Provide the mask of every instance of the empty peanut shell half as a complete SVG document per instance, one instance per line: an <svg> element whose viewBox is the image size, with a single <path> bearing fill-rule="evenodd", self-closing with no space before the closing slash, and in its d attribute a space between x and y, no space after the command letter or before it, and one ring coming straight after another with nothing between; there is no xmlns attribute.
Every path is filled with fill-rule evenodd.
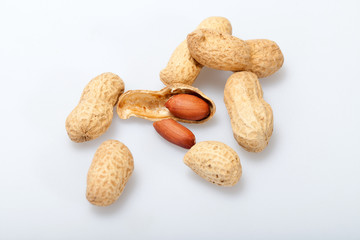
<svg viewBox="0 0 360 240"><path fill-rule="evenodd" d="M188 123L202 123L212 118L216 110L214 102L208 97L198 89L189 85L181 84L175 84L166 87L159 91L141 90L132 90L128 91L121 95L117 104L117 113L121 119L127 119L133 116L153 121L156 121L164 119L172 119L176 121ZM209 104L210 112L208 116L202 119L198 120L191 120L179 118L174 116L165 105L168 100L173 96L178 94L190 94L196 96L200 98Z"/></svg>

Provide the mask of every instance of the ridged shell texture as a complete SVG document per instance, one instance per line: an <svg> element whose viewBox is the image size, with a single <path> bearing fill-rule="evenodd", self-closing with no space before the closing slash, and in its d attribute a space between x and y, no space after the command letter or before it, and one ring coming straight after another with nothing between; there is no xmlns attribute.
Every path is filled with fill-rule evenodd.
<svg viewBox="0 0 360 240"><path fill-rule="evenodd" d="M188 48L190 52L192 57L198 62L203 65L212 68L222 70L237 71L245 69L250 61L250 50L244 41L229 34L219 32L209 29L199 29L189 34L187 38L188 42Z"/></svg>
<svg viewBox="0 0 360 240"><path fill-rule="evenodd" d="M170 85L175 83L179 83L191 85L195 80L203 67L197 62L196 62L190 54L186 40L184 40L173 52L167 65L160 73L160 78L162 82L166 85ZM231 34L232 30L231 24L227 18L221 17L209 17L202 21L196 29L204 28L208 28L213 29L217 31L224 32Z"/></svg>
<svg viewBox="0 0 360 240"><path fill-rule="evenodd" d="M206 180L212 183L216 184L220 186L232 186L236 184L239 180L242 174L242 169L239 158L237 154L232 148L225 144L220 142L214 141L204 141L196 144L185 154L184 159L184 163L192 169L193 171Z"/></svg>
<svg viewBox="0 0 360 240"><path fill-rule="evenodd" d="M264 39L249 40L245 41L224 32L219 32L209 29L198 29L188 35L187 40L188 44L188 48L192 57L199 63L205 66L219 70L236 71L242 71L244 70L253 72L260 78L266 77L276 72L283 65L284 59L283 55L278 45L274 42L270 40Z"/></svg>
<svg viewBox="0 0 360 240"><path fill-rule="evenodd" d="M68 135L73 142L82 142L94 139L105 133L112 121L113 113L113 108L117 101L120 94L124 93L124 83L120 77L112 73L103 73L90 81L84 89L78 104L68 116L65 124Z"/></svg>
<svg viewBox="0 0 360 240"><path fill-rule="evenodd" d="M270 106L263 98L263 93L256 74L249 72L239 72L231 75L227 81L224 91L224 101L229 115L234 136L238 143L248 151L253 152L260 152L267 146L273 131L273 113Z"/></svg>
<svg viewBox="0 0 360 240"><path fill-rule="evenodd" d="M87 175L87 184L86 197L90 203L100 206L108 206L117 200L123 191L125 186L133 171L134 167L133 157L129 149L122 143L116 140L109 140L102 143L97 150L95 154Z"/></svg>

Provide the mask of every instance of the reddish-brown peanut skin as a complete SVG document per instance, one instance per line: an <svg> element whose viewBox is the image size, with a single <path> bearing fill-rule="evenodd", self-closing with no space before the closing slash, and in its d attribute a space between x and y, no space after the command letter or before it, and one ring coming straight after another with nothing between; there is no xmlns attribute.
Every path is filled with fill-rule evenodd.
<svg viewBox="0 0 360 240"><path fill-rule="evenodd" d="M175 116L179 118L190 120L200 120L205 118L209 115L210 111L210 109L209 105L205 101L200 98L193 95L187 94L179 94L172 97L165 103L165 107L168 108L171 113Z"/></svg>
<svg viewBox="0 0 360 240"><path fill-rule="evenodd" d="M156 131L164 138L168 141L174 144L184 148L189 149L195 144L195 137L193 133L187 128L172 119L165 119L153 123L153 125Z"/></svg>

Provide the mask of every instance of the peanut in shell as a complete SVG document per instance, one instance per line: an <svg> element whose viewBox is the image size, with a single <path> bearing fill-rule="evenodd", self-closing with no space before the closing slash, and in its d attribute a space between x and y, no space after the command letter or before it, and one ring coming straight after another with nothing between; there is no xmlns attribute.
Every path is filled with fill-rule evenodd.
<svg viewBox="0 0 360 240"><path fill-rule="evenodd" d="M239 180L242 174L242 169L241 165L240 160L237 154L232 148L225 144L221 142L213 141L204 141L196 144L186 153L183 160L185 164L189 167L197 174L201 177L210 182L217 185L222 186L232 186L236 184Z"/></svg>
<svg viewBox="0 0 360 240"><path fill-rule="evenodd" d="M109 140L102 143L97 150L95 154L87 175L87 181L86 198L91 203L98 206L106 206L110 205L116 201L122 193L128 180L129 180L134 168L134 164L133 157L129 149L122 143L116 140Z"/></svg>
<svg viewBox="0 0 360 240"><path fill-rule="evenodd" d="M266 39L256 39L254 40L245 40L246 43L250 49L250 56L251 54L250 62L245 69L246 71L250 71L256 74L259 78L263 78L271 75L277 71L282 67L284 61L284 57L278 45L273 41Z"/></svg>
<svg viewBox="0 0 360 240"><path fill-rule="evenodd" d="M188 48L192 57L199 63L205 66L216 69L236 72L239 71L249 71L255 73L260 78L267 77L274 73L282 67L284 61L284 57L278 45L273 41L265 39L258 39L245 41L224 32L219 32L209 29L198 29L188 35L187 40L188 44Z"/></svg>
<svg viewBox="0 0 360 240"><path fill-rule="evenodd" d="M228 113L230 117L233 134L237 142L246 150L250 152L260 152L267 146L273 131L273 113L271 107L263 98L263 92L257 76L253 73L244 71L232 74L227 81L224 90L224 100Z"/></svg>
<svg viewBox="0 0 360 240"><path fill-rule="evenodd" d="M104 73L92 79L83 90L80 100L78 104L67 117L65 125L69 138L75 142L85 142L96 138L106 132L112 122L113 114L113 108L119 97L124 91L124 82L120 77L113 73Z"/></svg>
<svg viewBox="0 0 360 240"><path fill-rule="evenodd" d="M167 65L160 73L160 79L166 86L171 85L177 83L192 85L195 80L200 72L203 66L196 61L194 59L190 54L186 40L183 40L173 52ZM196 29L207 28L212 29L216 31L232 34L232 28L231 24L227 18L221 17L210 17L203 20Z"/></svg>
<svg viewBox="0 0 360 240"><path fill-rule="evenodd" d="M192 57L198 62L203 65L212 68L220 70L237 71L242 70L246 68L250 60L250 50L244 41L229 34L219 32L209 29L198 29L188 35L187 39L188 43L188 47Z"/></svg>

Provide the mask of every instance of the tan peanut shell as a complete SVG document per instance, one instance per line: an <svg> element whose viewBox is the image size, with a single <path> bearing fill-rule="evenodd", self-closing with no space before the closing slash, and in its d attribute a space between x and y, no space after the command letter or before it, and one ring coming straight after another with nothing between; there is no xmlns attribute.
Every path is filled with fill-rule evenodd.
<svg viewBox="0 0 360 240"><path fill-rule="evenodd" d="M242 169L239 158L237 154L232 148L225 144L220 142L214 141L204 141L196 144L185 154L184 159L184 163L188 166L197 174L206 180L212 183L222 186L232 186L236 184L239 180L242 174Z"/></svg>
<svg viewBox="0 0 360 240"><path fill-rule="evenodd" d="M226 34L209 29L198 29L188 35L187 39L188 43L188 47L192 57L199 63L208 67L221 70L238 71L246 68L250 60L250 50L244 41L229 34Z"/></svg>
<svg viewBox="0 0 360 240"><path fill-rule="evenodd" d="M120 94L124 92L124 84L121 78L115 74L111 73L103 73L90 81L84 89L78 104L67 117L65 125L68 135L73 142L85 142L96 138L105 133L112 121L113 113L113 108Z"/></svg>
<svg viewBox="0 0 360 240"><path fill-rule="evenodd" d="M160 80L166 85L171 85L175 83L180 83L190 85L193 83L200 72L202 68L202 66L194 60L189 51L186 39L175 49L167 65L160 73ZM231 23L226 18L222 17L209 17L201 22L197 29L202 28L208 28L216 30L216 31L225 32L232 35L232 30Z"/></svg>
<svg viewBox="0 0 360 240"><path fill-rule="evenodd" d="M257 76L253 73L244 71L232 74L227 81L224 91L224 100L228 113L230 117L233 134L237 142L246 150L250 152L260 152L267 146L273 131L273 113L270 106L263 98L263 93Z"/></svg>
<svg viewBox="0 0 360 240"><path fill-rule="evenodd" d="M284 59L283 55L278 45L273 41L264 39L250 40L245 41L226 33L214 31L210 29L198 29L188 35L187 40L188 44L188 48L192 57L199 63L205 66L220 70L235 71L242 71L244 70L254 72L259 77L266 77L276 72L282 66Z"/></svg>
<svg viewBox="0 0 360 240"><path fill-rule="evenodd" d="M175 83L179 83L191 85L195 80L203 67L193 59L190 54L187 44L186 40L182 41L173 53L167 65L160 73L160 80L166 85L170 85Z"/></svg>
<svg viewBox="0 0 360 240"><path fill-rule="evenodd" d="M245 40L246 43L250 49L251 53L251 58L249 64L245 70L250 71L256 74L259 78L263 78L271 75L281 68L284 62L284 58L282 53L278 45L273 41L265 39L258 39L254 40Z"/></svg>
<svg viewBox="0 0 360 240"><path fill-rule="evenodd" d="M87 175L87 181L86 198L91 203L98 206L107 206L115 202L119 197L123 191L125 186L133 171L134 167L133 156L127 147L122 143L116 140L109 140L102 143L97 150L95 154Z"/></svg>
<svg viewBox="0 0 360 240"><path fill-rule="evenodd" d="M121 95L117 104L117 110L118 116L122 119L127 119L133 116L153 121L156 121L164 119L173 119L177 121L188 123L202 123L211 119L214 114L216 110L214 102L208 97L198 89L192 86L184 84L173 84L175 85L168 86L159 91L143 90L130 90ZM200 98L209 104L210 111L209 115L205 118L200 120L193 120L183 119L176 117L167 109L165 105L168 100L173 96L178 94L190 94L196 96Z"/></svg>
<svg viewBox="0 0 360 240"><path fill-rule="evenodd" d="M231 35L232 33L232 26L229 20L226 18L225 17L213 16L214 17L209 17L205 19L198 25L197 29L207 28L208 29L212 29L216 31L221 32L227 33Z"/></svg>

